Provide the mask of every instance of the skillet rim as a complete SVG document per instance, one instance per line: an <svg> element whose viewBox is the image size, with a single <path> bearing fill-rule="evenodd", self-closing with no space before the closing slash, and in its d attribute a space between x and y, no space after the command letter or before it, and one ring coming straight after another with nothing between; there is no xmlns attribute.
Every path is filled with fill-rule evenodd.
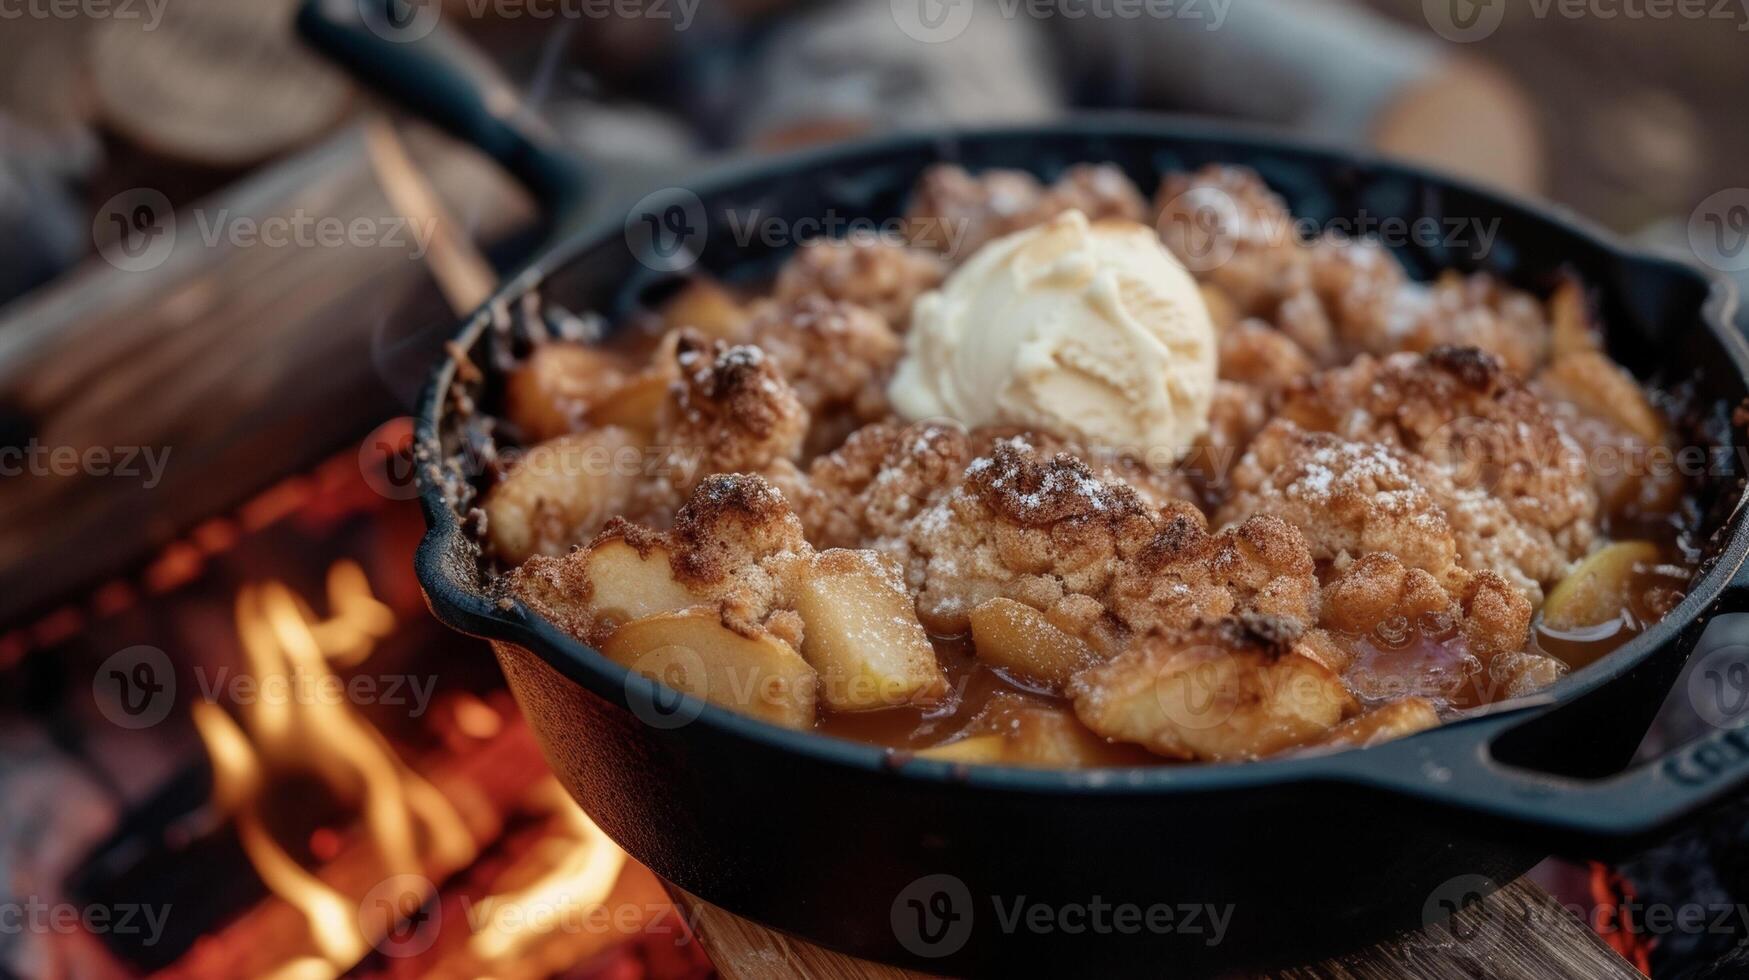
<svg viewBox="0 0 1749 980"><path fill-rule="evenodd" d="M1683 276L1704 285L1708 294L1695 315L1725 350L1738 380L1749 390L1749 340L1733 326L1737 295L1731 279L1699 265L1629 246L1619 236L1559 205L1533 201L1374 154L1281 134L1267 127L1169 116L1089 113L1056 123L907 131L728 164L686 182L685 188L705 199L753 179L771 179L860 159L897 147L986 140L1120 137L1227 142L1258 152L1277 152L1448 187L1583 240L1624 265L1624 276L1659 273ZM784 728L681 694L698 716L688 723L829 764L930 783L1030 794L1104 795L1135 798L1171 793L1222 792L1315 781L1364 779L1366 765L1332 763L1366 750L1245 762L1066 770L987 765L973 766L913 757L911 753L815 732ZM419 400L413 440L421 506L427 527L414 560L428 604L445 624L496 642L511 642L526 648L563 676L624 710L628 695L647 702L656 695L657 683L633 673L514 602L507 610L455 574L470 544L446 496L440 426L457 370L455 358L443 357L429 377ZM1389 743L1401 747L1510 716L1521 723L1557 706L1569 704L1630 671L1679 638L1730 588L1749 551L1749 522L1742 519L1749 492L1747 483L1718 533L1726 538L1685 599L1653 627L1594 663L1570 673L1539 695ZM471 350L495 315L593 247L624 233L623 221L606 216L548 246L525 269L501 285L450 337L460 350Z"/></svg>

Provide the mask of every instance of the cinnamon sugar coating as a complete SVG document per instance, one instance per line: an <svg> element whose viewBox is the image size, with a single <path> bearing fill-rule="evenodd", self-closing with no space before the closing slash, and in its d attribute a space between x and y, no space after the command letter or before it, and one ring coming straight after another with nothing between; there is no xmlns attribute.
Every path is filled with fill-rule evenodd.
<svg viewBox="0 0 1749 980"><path fill-rule="evenodd" d="M1271 423L1260 433L1232 475L1233 496L1220 511L1220 520L1233 521L1257 514L1274 514L1302 530L1316 559L1339 563L1375 552L1391 552L1409 566L1426 571L1448 589L1461 589L1470 572L1490 571L1500 575L1533 602L1541 602L1543 586L1559 579L1572 562L1564 540L1539 522L1520 519L1502 499L1482 487L1458 485L1444 468L1389 443L1352 441L1329 433L1307 432L1284 418Z"/></svg>
<svg viewBox="0 0 1749 980"><path fill-rule="evenodd" d="M1520 570L1530 579L1547 585L1564 572L1569 562L1583 555L1595 539L1599 503L1583 452L1553 411L1491 355L1474 348L1439 347L1424 355L1398 354L1381 359L1363 356L1350 365L1309 376L1285 391L1279 416L1311 430L1337 433L1345 439L1402 448L1432 463L1464 500L1446 499L1449 520L1461 534L1469 526L1479 538L1515 525L1534 541L1528 548L1543 554L1531 555L1514 545ZM1510 522L1465 501L1478 494L1503 505ZM1472 555L1467 567L1501 569Z"/></svg>
<svg viewBox="0 0 1749 980"><path fill-rule="evenodd" d="M991 240L1040 224L1068 210L1080 210L1092 221L1112 219L1146 223L1148 209L1141 193L1121 170L1108 164L1082 164L1071 167L1048 188L1027 172L992 168L974 176L955 164L941 164L928 168L916 183L905 218L911 243L934 250L956 265Z"/></svg>
<svg viewBox="0 0 1749 980"><path fill-rule="evenodd" d="M1443 345L1475 346L1495 354L1513 371L1528 376L1546 359L1551 341L1548 312L1530 295L1507 287L1493 276L1447 273L1431 284L1412 282L1396 259L1376 241L1320 232L1294 220L1283 201L1250 169L1211 165L1191 174L1173 174L1164 179L1156 195L1157 223L1168 246L1204 281L1223 292L1243 314L1273 321L1321 364L1333 366L1361 353L1421 352Z"/></svg>
<svg viewBox="0 0 1749 980"><path fill-rule="evenodd" d="M757 473L799 457L809 418L807 410L775 364L760 347L707 341L692 332L682 332L675 353L679 379L671 388L656 442L669 450L669 479L676 490L686 494L707 474L730 472Z"/></svg>
<svg viewBox="0 0 1749 980"><path fill-rule="evenodd" d="M761 305L750 326L751 343L761 350L794 390L797 400L815 419L842 412L865 421L889 415L885 392L886 381L901 352L901 343L886 319L869 308L828 298L820 294L807 294L792 300Z"/></svg>
<svg viewBox="0 0 1749 980"><path fill-rule="evenodd" d="M816 239L805 242L780 270L774 289L774 298L780 303L792 303L812 294L870 309L896 329L902 329L909 319L912 304L919 295L939 285L945 275L945 263L932 252L891 242L871 232L854 232L842 239Z"/></svg>

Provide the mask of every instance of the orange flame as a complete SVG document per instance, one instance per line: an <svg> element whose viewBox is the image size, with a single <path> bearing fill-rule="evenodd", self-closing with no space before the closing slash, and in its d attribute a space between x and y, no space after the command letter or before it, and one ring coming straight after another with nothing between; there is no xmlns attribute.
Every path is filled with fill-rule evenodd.
<svg viewBox="0 0 1749 980"><path fill-rule="evenodd" d="M478 849L460 813L430 784L400 761L383 737L344 698L307 696L312 692L340 690L330 664L357 665L395 625L391 611L373 596L361 567L345 560L331 568L327 584L331 617L317 621L306 603L278 581L243 587L236 598L236 623L247 673L263 694L238 707L241 726L214 703L196 703L193 720L213 762L216 803L234 817L246 853L271 891L304 914L321 961L304 958L285 965L292 976L334 975L359 961L372 941L359 924L356 897L343 896L301 865L267 829L260 812L270 770L305 772L318 778L335 797L355 805L386 874L449 874L473 862Z"/></svg>
<svg viewBox="0 0 1749 980"><path fill-rule="evenodd" d="M479 847L459 812L435 787L399 760L385 738L343 697L302 697L309 692L342 690L334 669L361 665L396 625L392 610L375 598L361 566L342 560L327 575L328 618L318 618L308 603L280 582L245 585L235 599L235 620L246 673L262 695L236 707L237 720L211 701L194 704L194 723L214 765L214 802L233 818L246 853L268 889L304 916L315 955L294 955L271 973L278 980L328 980L358 963L391 925L361 916L358 896L346 895L303 866L271 832L262 814L270 779L277 773L298 772L315 776L338 799L354 807L386 877L407 874L437 881L474 863ZM519 911L587 909L609 899L628 858L549 776L530 797L533 811L547 816L558 831L519 856L493 883L497 892L482 901L476 929L456 952L474 974L524 975L542 938ZM491 737L504 722L477 698L457 701L457 725L478 737Z"/></svg>

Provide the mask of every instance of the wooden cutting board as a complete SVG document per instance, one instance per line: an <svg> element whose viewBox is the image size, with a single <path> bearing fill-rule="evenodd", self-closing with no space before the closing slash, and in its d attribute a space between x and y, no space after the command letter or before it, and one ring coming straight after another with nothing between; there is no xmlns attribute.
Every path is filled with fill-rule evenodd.
<svg viewBox="0 0 1749 980"><path fill-rule="evenodd" d="M1488 930L1496 939L1484 946L1454 942L1442 929L1406 934L1362 951L1304 966L1253 975L1258 980L1350 980L1396 978L1415 980L1518 980L1542 980L1549 977L1584 977L1599 980L1639 980L1641 975L1539 887L1522 878L1487 899L1460 912L1455 925ZM814 946L733 915L670 885L670 895L695 926L699 938L724 980L771 980L788 976L815 980L918 980L927 975L860 960Z"/></svg>

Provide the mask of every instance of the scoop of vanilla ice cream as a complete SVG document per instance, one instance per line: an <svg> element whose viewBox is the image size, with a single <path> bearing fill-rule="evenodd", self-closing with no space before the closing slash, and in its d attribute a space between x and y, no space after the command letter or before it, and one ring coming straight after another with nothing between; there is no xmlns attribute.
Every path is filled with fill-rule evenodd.
<svg viewBox="0 0 1749 980"><path fill-rule="evenodd" d="M911 420L947 416L970 426L1011 425L1034 427L1096 446L1156 455L1163 450L1181 454L1206 430L1217 377L1217 341L1212 321L1195 282L1149 227L1126 221L1090 222L1080 211L1068 211L1049 222L991 242L978 251L937 290L920 297L914 305L905 351L888 392L897 411Z"/></svg>

